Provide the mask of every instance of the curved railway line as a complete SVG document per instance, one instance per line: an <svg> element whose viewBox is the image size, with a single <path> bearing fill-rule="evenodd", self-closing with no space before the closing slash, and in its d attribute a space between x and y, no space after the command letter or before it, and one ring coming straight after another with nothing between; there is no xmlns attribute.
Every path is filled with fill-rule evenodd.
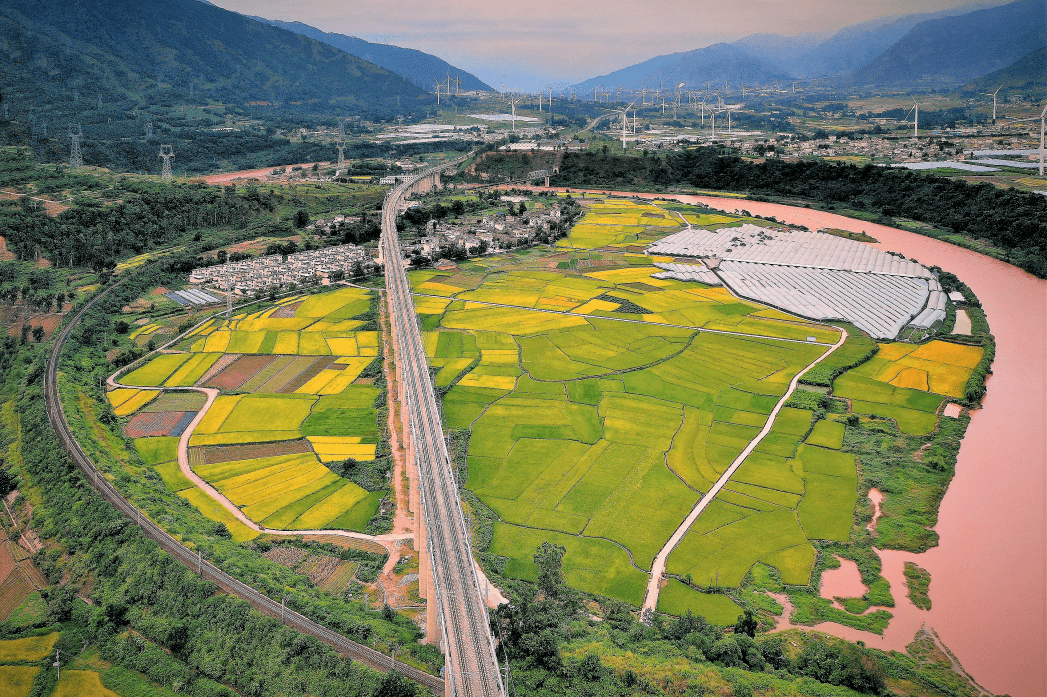
<svg viewBox="0 0 1047 697"><path fill-rule="evenodd" d="M203 578L211 581L224 591L249 603L257 610L279 619L296 630L314 637L352 659L381 672L396 671L439 694L445 694L445 681L394 659L372 648L356 642L286 607L238 580L185 547L137 508L106 479L83 450L70 429L61 402L58 384L58 368L61 352L73 329L88 310L118 284L114 284L94 297L69 321L55 340L47 360L44 378L45 405L49 420L64 448L91 485L115 508L122 512L143 530L144 534L177 560Z"/></svg>
<svg viewBox="0 0 1047 697"><path fill-rule="evenodd" d="M403 377L403 400L409 417L410 435L419 476L419 489L439 624L444 652L448 695L476 697L502 697L505 692L495 653L495 646L473 559L470 535L463 513L455 468L449 456L442 425L442 419L429 371L407 276L402 261L395 219L402 198L421 180L464 161L464 157L422 172L394 188L387 196L383 208L381 247L386 269L387 300L395 331L399 362Z"/></svg>

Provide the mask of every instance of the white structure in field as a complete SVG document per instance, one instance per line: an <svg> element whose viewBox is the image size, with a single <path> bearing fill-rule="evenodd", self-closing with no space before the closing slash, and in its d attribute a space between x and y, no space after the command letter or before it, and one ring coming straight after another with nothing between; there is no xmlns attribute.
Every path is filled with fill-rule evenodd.
<svg viewBox="0 0 1047 697"><path fill-rule="evenodd" d="M678 263L657 263L665 271L655 276L727 286L737 295L811 319L848 321L878 339L894 339L906 325L926 329L945 319L947 298L933 274L923 266L867 244L824 233L775 229L748 224L716 230L689 229L663 239L649 247L647 253L704 260L704 264Z"/></svg>

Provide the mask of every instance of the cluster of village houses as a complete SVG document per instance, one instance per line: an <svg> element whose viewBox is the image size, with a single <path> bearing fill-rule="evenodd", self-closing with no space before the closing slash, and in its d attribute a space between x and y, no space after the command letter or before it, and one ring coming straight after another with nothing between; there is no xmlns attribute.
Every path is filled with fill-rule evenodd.
<svg viewBox="0 0 1047 697"><path fill-rule="evenodd" d="M552 226L562 218L559 205L546 210L529 212L521 216L515 216L502 213L489 215L470 224L444 223L432 220L427 223L424 235L414 240L401 240L401 248L407 255L420 254L432 257L443 248L447 247L463 249L467 255L479 254L482 249L488 253L531 244L539 237L549 232ZM502 197L507 200L513 197Z"/></svg>
<svg viewBox="0 0 1047 697"><path fill-rule="evenodd" d="M342 245L321 249L299 252L288 255L269 255L238 262L195 269L188 280L193 284L207 284L225 290L231 289L235 294L248 295L271 288L298 284L336 280L350 273L358 263L365 272L373 263L368 249L354 245Z"/></svg>

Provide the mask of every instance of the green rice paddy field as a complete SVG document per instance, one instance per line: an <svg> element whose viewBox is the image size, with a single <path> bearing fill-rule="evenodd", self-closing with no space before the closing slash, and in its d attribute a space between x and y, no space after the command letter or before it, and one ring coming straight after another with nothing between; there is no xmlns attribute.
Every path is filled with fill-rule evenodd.
<svg viewBox="0 0 1047 697"><path fill-rule="evenodd" d="M465 485L497 516L488 552L506 558L505 575L534 581L533 550L545 540L564 545L566 580L579 589L641 604L653 558L695 504L761 430L792 378L825 351L825 346L783 340L814 336L821 344L835 343L839 332L736 298L723 289L654 278L649 256L603 252L585 257L595 268L553 257L524 253L463 264L453 271L421 271L410 274L427 353L442 389L447 427L470 432ZM808 585L816 559L815 541L849 541L859 495L855 457L842 451L843 423L815 419L812 410L783 408L771 429L668 558L667 572L694 585L672 579L659 596L659 610L676 615L689 610L721 623L734 622L740 608L724 594L698 592L693 586L737 587L758 563L775 569L786 585ZM895 417L903 431L925 433L934 428L942 396L886 382L899 373L884 367L896 358L890 351L871 377L849 373L836 380L836 392L851 399L855 412ZM608 228L650 223L645 206L594 205L583 222ZM576 226L566 247L632 246L634 238L609 241ZM684 212L691 224L724 226L736 219Z"/></svg>
<svg viewBox="0 0 1047 697"><path fill-rule="evenodd" d="M380 391L360 374L379 358L379 334L367 319L372 298L367 290L348 288L326 293L285 299L265 311L209 321L181 342L179 352L159 355L121 379L124 384L145 387L211 386L221 392L193 432L189 444L190 466L258 524L277 529L366 529L386 492L368 490L333 473L325 464L352 458L361 462L375 459L379 438L375 405ZM206 516L226 524L236 540L257 536L198 489L181 472L177 462L178 436L136 438L137 450L145 462L154 467L167 486L197 506ZM199 411L204 396L195 392L116 389L109 396L118 415Z"/></svg>
<svg viewBox="0 0 1047 697"><path fill-rule="evenodd" d="M834 342L838 334L735 299L719 289L651 278L653 267L639 265L582 274L567 271L525 270L411 274L425 327L425 346L440 385L449 388L443 402L448 427L470 430L467 485L498 517L489 551L507 558L507 575L534 579L533 551L545 539L565 545L566 579L580 589L640 604L653 558L698 500L758 432L795 375L826 350L825 346L776 340L815 333L824 342ZM851 497L835 497L832 487L804 507L807 477L795 453L812 426L812 412L785 408L772 431L716 502L734 534L763 529L765 539L759 549L735 550L701 562L693 552L676 553L669 559L675 573L738 579L760 559L797 583L806 583L815 557L803 524L818 519L820 535L846 540L857 494L853 460L850 473ZM681 583L661 601L668 613L689 608L734 621L738 607L723 595L701 594ZM585 311L594 298L615 296L651 311L641 316L609 310ZM704 547L724 546L732 540L710 527ZM729 327L740 335L699 332L698 327ZM845 518L847 529L832 526ZM619 322L618 316L643 322Z"/></svg>

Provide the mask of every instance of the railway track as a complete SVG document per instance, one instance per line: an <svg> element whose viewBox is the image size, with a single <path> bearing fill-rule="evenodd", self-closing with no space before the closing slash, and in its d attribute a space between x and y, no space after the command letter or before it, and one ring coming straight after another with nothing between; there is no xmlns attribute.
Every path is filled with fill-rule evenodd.
<svg viewBox="0 0 1047 697"><path fill-rule="evenodd" d="M419 488L433 578L435 599L445 655L447 694L464 697L503 697L505 693L495 653L495 647L473 560L469 530L463 514L456 473L445 440L441 415L432 384L407 276L402 263L395 218L402 198L419 180L464 161L465 157L425 171L395 187L387 196L383 208L381 245L386 271L387 298L390 318L395 323L397 347L403 374L402 399L407 410L420 482Z"/></svg>
<svg viewBox="0 0 1047 697"><path fill-rule="evenodd" d="M70 429L62 407L58 385L58 367L62 348L78 322L90 308L119 284L115 284L97 295L68 322L54 342L47 361L44 378L45 405L49 420L64 448L91 485L115 508L123 513L143 530L144 534L177 560L203 578L214 583L225 592L248 602L259 611L279 619L296 630L314 637L352 659L381 672L395 671L441 695L446 691L445 681L394 659L372 648L356 642L286 607L238 580L187 548L157 525L120 493L102 474L83 450Z"/></svg>

